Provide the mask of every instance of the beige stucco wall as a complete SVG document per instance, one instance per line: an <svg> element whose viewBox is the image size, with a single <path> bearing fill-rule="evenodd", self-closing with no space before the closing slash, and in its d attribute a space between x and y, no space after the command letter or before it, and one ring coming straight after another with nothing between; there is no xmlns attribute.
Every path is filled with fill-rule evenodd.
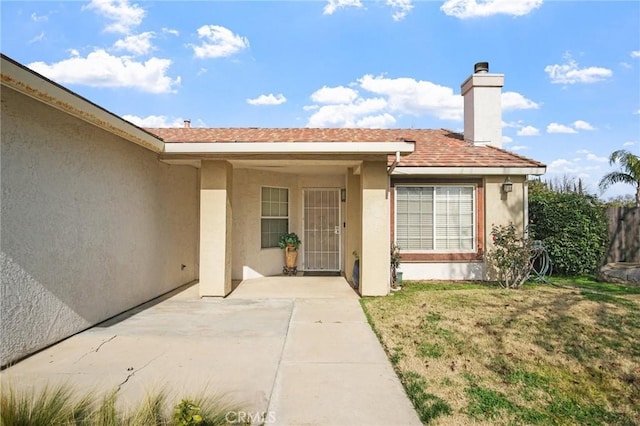
<svg viewBox="0 0 640 426"><path fill-rule="evenodd" d="M522 230L524 226L525 200L524 194L525 182L525 176L515 176L509 177L513 184L513 191L505 194L502 190L502 185L505 180L505 176L489 176L484 178L485 186L485 227L486 235L485 239L489 248L492 241L491 236L491 230L493 225L506 225L513 223Z"/></svg>
<svg viewBox="0 0 640 426"><path fill-rule="evenodd" d="M205 219L200 222L200 250L199 291L200 296L225 296L231 292L232 286L232 245L233 211L232 199L233 183L233 169L230 163L223 161L206 161L202 160L200 174L200 218Z"/></svg>
<svg viewBox="0 0 640 426"><path fill-rule="evenodd" d="M361 223L360 292L363 296L377 296L389 294L390 283L390 206L386 157L383 161L364 161L361 168L361 195L362 217Z"/></svg>
<svg viewBox="0 0 640 426"><path fill-rule="evenodd" d="M347 207L346 220L347 224L345 238L345 276L350 283L354 286L353 277L353 269L356 258L353 253L356 252L359 258L361 251L362 213L360 205L361 201L360 176L354 174L354 169L349 169L347 176L347 194L346 209Z"/></svg>
<svg viewBox="0 0 640 426"><path fill-rule="evenodd" d="M260 237L261 187L266 186L289 188L289 227L291 232L296 232L303 240L303 189L308 188L344 188L345 177L341 175L301 175L242 168L244 169L234 169L233 180L233 201L232 276L234 280L248 279L281 274L284 261L284 255L282 250L278 248L262 249ZM304 259L301 246L298 262L299 269L303 268Z"/></svg>
<svg viewBox="0 0 640 426"><path fill-rule="evenodd" d="M198 241L198 174L195 168L160 163L156 154L13 91L3 86L1 118L1 258L2 274L1 297L1 364L6 364L190 281L196 278Z"/></svg>
<svg viewBox="0 0 640 426"><path fill-rule="evenodd" d="M485 186L485 239L486 253L493 249L493 243L491 233L493 225L507 225L511 223L517 226L520 231L524 233L525 218L525 214L528 209L525 193L526 189L526 176L511 176L510 179L513 184L513 191L505 194L502 190L502 185L505 180L505 176L489 176L484 178ZM485 263L485 279L495 279L494 275L490 268Z"/></svg>

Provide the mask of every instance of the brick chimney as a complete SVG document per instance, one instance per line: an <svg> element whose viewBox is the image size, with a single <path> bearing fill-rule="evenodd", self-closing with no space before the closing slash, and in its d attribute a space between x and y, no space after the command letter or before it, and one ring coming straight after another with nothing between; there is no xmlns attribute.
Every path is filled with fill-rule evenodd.
<svg viewBox="0 0 640 426"><path fill-rule="evenodd" d="M184 122L184 128L191 128L191 121L187 119L185 119Z"/></svg>
<svg viewBox="0 0 640 426"><path fill-rule="evenodd" d="M501 89L504 84L504 74L495 74L489 73L489 62L480 62L475 64L473 74L465 80L461 87L461 92L464 98L464 139L471 142L475 145L490 145L500 148L502 147L502 120Z"/></svg>

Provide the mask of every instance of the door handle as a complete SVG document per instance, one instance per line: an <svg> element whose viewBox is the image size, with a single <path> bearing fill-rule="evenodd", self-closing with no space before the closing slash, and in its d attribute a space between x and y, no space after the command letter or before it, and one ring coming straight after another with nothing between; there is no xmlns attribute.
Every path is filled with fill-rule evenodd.
<svg viewBox="0 0 640 426"><path fill-rule="evenodd" d="M339 235L340 233L340 226L336 226L335 225L334 230L335 235Z"/></svg>

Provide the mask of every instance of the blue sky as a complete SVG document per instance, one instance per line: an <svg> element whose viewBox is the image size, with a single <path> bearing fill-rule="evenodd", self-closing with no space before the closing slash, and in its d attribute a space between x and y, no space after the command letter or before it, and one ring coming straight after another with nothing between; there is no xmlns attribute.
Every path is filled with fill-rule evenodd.
<svg viewBox="0 0 640 426"><path fill-rule="evenodd" d="M1 52L137 125L153 127L181 126L185 118L197 127L310 127L463 128L460 84L472 73L474 62L489 61L491 72L506 74L503 95L504 148L548 164L547 180L566 175L584 178L588 189L596 193L599 179L613 169L606 159L612 151L623 148L640 155L640 1L464 0L432 1L401 0L245 1L111 1L1 1ZM633 186L614 185L602 198L633 193Z"/></svg>

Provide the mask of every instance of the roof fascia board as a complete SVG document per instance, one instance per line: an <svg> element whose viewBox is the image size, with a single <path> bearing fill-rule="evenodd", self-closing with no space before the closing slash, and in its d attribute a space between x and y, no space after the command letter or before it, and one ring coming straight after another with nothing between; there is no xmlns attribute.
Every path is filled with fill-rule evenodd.
<svg viewBox="0 0 640 426"><path fill-rule="evenodd" d="M472 175L476 176L489 175L543 175L546 171L546 167L396 167L391 176L426 175Z"/></svg>
<svg viewBox="0 0 640 426"><path fill-rule="evenodd" d="M408 154L414 151L414 143L410 142L215 142L213 143L165 143L165 153L178 154L394 154L398 151L402 154Z"/></svg>
<svg viewBox="0 0 640 426"><path fill-rule="evenodd" d="M0 68L1 84L73 116L157 153L162 152L164 145L163 141L121 118L67 89L49 80L29 69L2 55Z"/></svg>

